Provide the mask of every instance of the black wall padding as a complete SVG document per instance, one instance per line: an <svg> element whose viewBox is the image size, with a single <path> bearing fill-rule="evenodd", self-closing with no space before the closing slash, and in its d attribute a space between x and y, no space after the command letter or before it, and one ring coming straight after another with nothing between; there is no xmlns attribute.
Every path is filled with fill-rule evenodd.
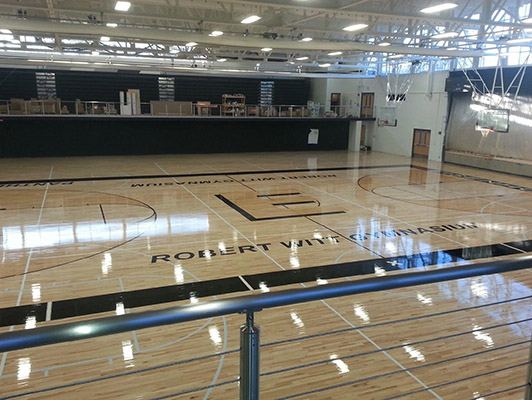
<svg viewBox="0 0 532 400"><path fill-rule="evenodd" d="M201 77L175 76L175 99L178 101L209 101L213 104L221 104L223 94L244 94L246 97L246 104L259 104L260 81L263 80L271 81L271 79L243 78L209 77ZM292 79L290 80L272 80L275 82L274 93L274 100L275 104L284 105L302 105L307 104L310 88L310 79Z"/></svg>
<svg viewBox="0 0 532 400"><path fill-rule="evenodd" d="M273 119L207 118L203 119L185 118L73 117L63 117L4 117L0 125L0 157L94 156L107 155L168 154L199 153L217 153L322 150L347 150L350 123L348 119ZM319 145L308 145L308 135L311 129L320 129Z"/></svg>
<svg viewBox="0 0 532 400"><path fill-rule="evenodd" d="M22 98L28 100L32 98L37 98L37 93L35 71L31 70L0 69L0 100L8 100L11 98Z"/></svg>
<svg viewBox="0 0 532 400"><path fill-rule="evenodd" d="M274 95L274 104L279 105L305 105L309 99L310 87L310 79L285 79L245 78L210 76L175 76L175 101L209 101L213 104L221 104L223 94L235 94L240 93L245 95L247 104L259 104L260 82L266 80L275 82ZM66 101L73 101L77 99L84 101L96 101L119 102L119 92L129 89L140 89L141 95L141 101L147 103L152 100L159 100L158 75L144 74L129 71L107 72L48 70L42 71L55 72L57 97ZM0 100L7 100L12 97L28 99L37 97L35 70L20 70L0 69L0 82L7 78L0 86Z"/></svg>
<svg viewBox="0 0 532 400"><path fill-rule="evenodd" d="M146 102L159 99L158 88L158 79L157 75L150 75L128 72L111 73L107 72L55 71L56 75L56 79L57 97L69 102L78 99L85 101L98 101L119 102L119 92L131 89L140 89L141 101Z"/></svg>

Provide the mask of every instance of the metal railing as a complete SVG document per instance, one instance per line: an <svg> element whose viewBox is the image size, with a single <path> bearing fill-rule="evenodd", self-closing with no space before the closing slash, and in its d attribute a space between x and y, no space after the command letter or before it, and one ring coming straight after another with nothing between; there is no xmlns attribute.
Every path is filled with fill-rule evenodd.
<svg viewBox="0 0 532 400"><path fill-rule="evenodd" d="M186 117L243 117L268 118L376 118L376 108L363 110L357 105L327 106L321 105L258 105L248 104L240 106L236 105L212 104L205 102L185 102L171 101L141 102L136 114L121 108L121 104L117 102L89 101L67 101L56 99L36 100L13 99L9 100L0 100L0 115L34 116L38 115L69 116L75 115L84 116L129 116L134 115L147 116Z"/></svg>
<svg viewBox="0 0 532 400"><path fill-rule="evenodd" d="M246 314L246 323L241 327L240 338L240 398L248 400L259 398L260 360L260 331L254 320L254 314L265 309L359 294L428 284L527 269L532 266L532 255L464 266L445 268L428 271L407 273L318 286L310 288L295 289L244 296L162 309L83 321L0 334L0 352L4 352L98 337L154 327L199 320L233 314ZM526 388L525 400L532 400L532 347L528 361L509 368L527 365L528 371L527 382L520 386ZM532 320L530 318L519 322ZM316 361L313 365L321 363Z"/></svg>

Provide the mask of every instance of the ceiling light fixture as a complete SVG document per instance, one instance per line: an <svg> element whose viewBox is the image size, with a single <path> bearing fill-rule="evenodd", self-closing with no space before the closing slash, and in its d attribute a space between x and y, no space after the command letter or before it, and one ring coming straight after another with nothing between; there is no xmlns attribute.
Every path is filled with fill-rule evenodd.
<svg viewBox="0 0 532 400"><path fill-rule="evenodd" d="M309 42L313 40L313 38L309 37L304 37L300 40L303 42Z"/></svg>
<svg viewBox="0 0 532 400"><path fill-rule="evenodd" d="M225 62L228 60L225 58L221 58L216 60L219 62Z"/></svg>
<svg viewBox="0 0 532 400"><path fill-rule="evenodd" d="M100 37L100 41L102 42L106 42L110 41L110 37L105 36L101 36L103 37Z"/></svg>
<svg viewBox="0 0 532 400"><path fill-rule="evenodd" d="M378 44L378 46L385 47L389 46L392 44L388 42L382 42Z"/></svg>
<svg viewBox="0 0 532 400"><path fill-rule="evenodd" d="M351 25L343 28L344 31L351 31L349 32L360 30L365 28L369 26L366 24L354 24L356 25Z"/></svg>
<svg viewBox="0 0 532 400"><path fill-rule="evenodd" d="M447 10L452 9L458 6L458 4L454 3L444 3L442 4L425 8L420 10L421 13L427 13L425 14L435 13Z"/></svg>
<svg viewBox="0 0 532 400"><path fill-rule="evenodd" d="M446 48L447 51L454 51L459 49L456 47L449 47L451 48Z"/></svg>
<svg viewBox="0 0 532 400"><path fill-rule="evenodd" d="M340 51L338 51L334 52L328 53L329 56L335 56L344 54Z"/></svg>
<svg viewBox="0 0 532 400"><path fill-rule="evenodd" d="M5 34L12 34L12 31L8 29L0 29L0 33Z"/></svg>
<svg viewBox="0 0 532 400"><path fill-rule="evenodd" d="M116 23L107 23L106 26L108 27L115 28L119 25Z"/></svg>
<svg viewBox="0 0 532 400"><path fill-rule="evenodd" d="M187 47L194 47L198 45L198 43L194 42L189 42L184 45Z"/></svg>
<svg viewBox="0 0 532 400"><path fill-rule="evenodd" d="M329 63L323 63L325 64L320 64L319 67L321 67L326 68L331 66L331 64Z"/></svg>
<svg viewBox="0 0 532 400"><path fill-rule="evenodd" d="M250 24L256 22L261 19L261 17L256 15L253 15L246 18L241 21L242 24Z"/></svg>
<svg viewBox="0 0 532 400"><path fill-rule="evenodd" d="M459 34L456 32L444 32L446 33L441 33L430 36L434 39L444 39L457 37Z"/></svg>
<svg viewBox="0 0 532 400"><path fill-rule="evenodd" d="M296 59L297 61L301 61L308 60L309 57L305 56L301 57L297 57Z"/></svg>
<svg viewBox="0 0 532 400"><path fill-rule="evenodd" d="M260 50L263 52L269 52L273 50L274 49L267 47L265 47Z"/></svg>
<svg viewBox="0 0 532 400"><path fill-rule="evenodd" d="M115 10L118 11L128 11L131 5L132 4L128 1L117 1L115 6Z"/></svg>
<svg viewBox="0 0 532 400"><path fill-rule="evenodd" d="M395 55L390 56L387 58L392 59L396 59L401 58L404 56L400 54L397 54Z"/></svg>
<svg viewBox="0 0 532 400"><path fill-rule="evenodd" d="M215 37L222 36L224 33L221 31L214 30L216 31L213 31L208 35L211 36Z"/></svg>

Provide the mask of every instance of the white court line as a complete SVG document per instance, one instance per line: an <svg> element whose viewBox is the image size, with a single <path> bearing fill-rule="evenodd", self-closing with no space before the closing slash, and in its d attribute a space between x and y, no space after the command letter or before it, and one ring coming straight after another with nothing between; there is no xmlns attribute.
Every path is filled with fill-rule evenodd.
<svg viewBox="0 0 532 400"><path fill-rule="evenodd" d="M22 279L16 304L16 306L20 306L21 301L23 296L25 283L34 248L32 247L30 250ZM47 184L43 197L39 214L37 223L37 227L41 221L48 190L51 185ZM0 378L2 377L8 353L9 352L4 352L0 364ZM54 167L52 165L48 179L51 179L53 172ZM9 332L14 331L14 326L10 326Z"/></svg>
<svg viewBox="0 0 532 400"><path fill-rule="evenodd" d="M50 301L48 302L47 303L46 314L45 321L51 321L52 307L52 302Z"/></svg>
<svg viewBox="0 0 532 400"><path fill-rule="evenodd" d="M191 191L184 185L178 186L185 190L198 201L230 227L261 252L264 255L277 265L277 266L283 270L287 270L275 260L261 248L258 246L250 239L224 218L196 195ZM157 162L153 163L166 174L171 175L167 171L162 168ZM174 178L171 178L176 182L178 181Z"/></svg>
<svg viewBox="0 0 532 400"><path fill-rule="evenodd" d="M207 204L196 195L183 185L180 186L192 195L192 196L200 202L223 221L237 232L244 238L249 242L255 246L261 252L276 264L277 266L283 270L287 269L283 267L275 260L266 253L258 246L243 234L230 223L215 211ZM426 389L429 387L425 384L418 378L410 372L406 370L403 366L390 355L386 354L391 360L403 370L415 379L420 385ZM354 326L342 317L341 314L323 300L321 301L332 310L344 320L349 326L354 327ZM366 335L362 335L365 339L377 349L382 350L379 346L368 337ZM439 400L444 400L431 390L429 391ZM154 162L160 169L168 175L171 175L161 167L155 162ZM246 161L245 162L255 167L263 169L263 168L254 165ZM305 287L302 283L301 286Z"/></svg>
<svg viewBox="0 0 532 400"><path fill-rule="evenodd" d="M240 275L238 277L249 290L252 291L254 290L248 282Z"/></svg>

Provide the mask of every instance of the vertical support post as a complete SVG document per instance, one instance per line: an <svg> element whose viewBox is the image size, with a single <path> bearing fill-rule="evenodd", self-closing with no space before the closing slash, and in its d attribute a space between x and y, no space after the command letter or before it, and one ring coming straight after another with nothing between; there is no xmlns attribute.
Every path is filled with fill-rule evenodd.
<svg viewBox="0 0 532 400"><path fill-rule="evenodd" d="M351 120L349 123L349 133L348 150L356 152L360 152L361 140L362 122L359 120Z"/></svg>
<svg viewBox="0 0 532 400"><path fill-rule="evenodd" d="M532 343L530 346L528 362L527 371L527 379L524 400L532 400Z"/></svg>
<svg viewBox="0 0 532 400"><path fill-rule="evenodd" d="M240 343L241 341L240 356L240 400L259 400L260 355L260 330L258 326L254 324L254 312L247 312L246 317L246 324L241 326Z"/></svg>

